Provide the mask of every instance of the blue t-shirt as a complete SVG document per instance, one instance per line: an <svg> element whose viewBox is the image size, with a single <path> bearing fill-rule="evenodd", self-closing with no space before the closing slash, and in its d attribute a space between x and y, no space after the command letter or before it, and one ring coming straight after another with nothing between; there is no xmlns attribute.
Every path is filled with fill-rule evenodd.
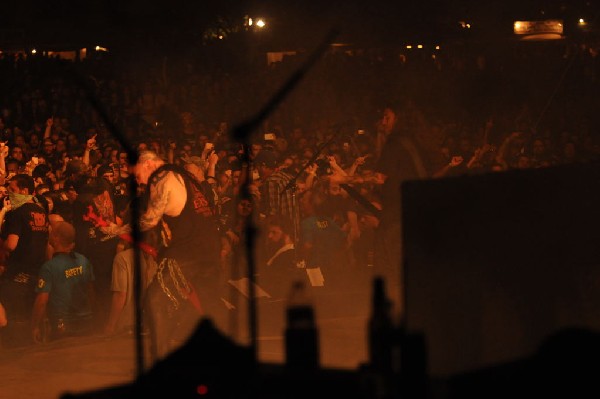
<svg viewBox="0 0 600 399"><path fill-rule="evenodd" d="M339 255L343 248L345 242L346 234L335 222L332 218L326 217L309 216L301 221L301 227L302 241L312 243L312 249L307 260L307 267L328 267L333 264L339 262Z"/></svg>
<svg viewBox="0 0 600 399"><path fill-rule="evenodd" d="M41 267L35 293L45 292L49 293L48 314L50 320L56 320L60 318L67 320L87 318L92 315L92 305L89 298L89 284L95 280L92 263L80 253L58 253L50 260L44 263Z"/></svg>

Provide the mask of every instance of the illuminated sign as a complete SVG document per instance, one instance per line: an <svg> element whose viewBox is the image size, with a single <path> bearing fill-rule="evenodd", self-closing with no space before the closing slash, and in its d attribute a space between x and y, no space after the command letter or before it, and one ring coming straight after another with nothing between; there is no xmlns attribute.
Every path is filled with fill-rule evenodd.
<svg viewBox="0 0 600 399"><path fill-rule="evenodd" d="M545 20L543 21L514 21L514 33L518 35L533 35L548 34L563 35L563 24L562 20Z"/></svg>

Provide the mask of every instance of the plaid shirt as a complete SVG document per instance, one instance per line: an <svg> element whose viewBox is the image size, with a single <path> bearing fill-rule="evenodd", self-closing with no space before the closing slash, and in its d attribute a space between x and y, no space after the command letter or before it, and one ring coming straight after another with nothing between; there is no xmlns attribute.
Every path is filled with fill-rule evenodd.
<svg viewBox="0 0 600 399"><path fill-rule="evenodd" d="M270 175L263 183L260 188L261 192L261 212L267 216L276 215L282 215L293 219L294 211L293 187L289 189L282 194L283 191L292 178L291 175L279 170Z"/></svg>

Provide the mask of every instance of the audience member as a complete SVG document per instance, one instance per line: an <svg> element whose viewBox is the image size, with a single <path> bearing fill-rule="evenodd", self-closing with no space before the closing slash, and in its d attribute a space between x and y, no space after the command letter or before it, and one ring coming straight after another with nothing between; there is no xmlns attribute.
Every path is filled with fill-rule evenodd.
<svg viewBox="0 0 600 399"><path fill-rule="evenodd" d="M49 323L48 339L53 340L69 336L89 334L93 332L94 284L94 268L88 259L80 253L74 252L75 244L75 230L72 225L66 222L58 222L52 228L49 241L53 249L53 258L42 265L35 290L37 294L32 310L32 338L35 343L42 343L44 339L42 326L47 313Z"/></svg>
<svg viewBox="0 0 600 399"><path fill-rule="evenodd" d="M31 311L35 295L34 289L39 269L46 259L48 241L49 225L45 209L36 202L33 195L34 185L32 177L24 174L18 174L9 181L9 195L11 208L6 214L1 233L4 247L9 253L2 279L0 289L0 302L5 306L7 318L13 322L8 328L14 327L16 322L24 322L30 320ZM7 340L3 340L4 344L11 345Z"/></svg>

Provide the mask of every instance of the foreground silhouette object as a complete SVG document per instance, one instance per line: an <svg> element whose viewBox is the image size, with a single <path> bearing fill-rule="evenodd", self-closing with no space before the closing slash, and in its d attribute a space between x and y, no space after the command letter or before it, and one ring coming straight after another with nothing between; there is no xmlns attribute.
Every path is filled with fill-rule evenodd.
<svg viewBox="0 0 600 399"><path fill-rule="evenodd" d="M64 393L60 399L116 399L154 397L159 394L165 397L181 399L190 398L281 398L291 399L298 398L326 398L341 397L351 399L366 398L361 388L357 372L344 370L305 370L291 369L283 365L267 364L256 365L253 359L251 349L236 344L217 330L210 319L202 319L194 332L185 344L157 363L147 372L129 384L120 385L82 393Z"/></svg>
<svg viewBox="0 0 600 399"><path fill-rule="evenodd" d="M251 352L246 348L236 344L217 330L210 319L204 319L199 322L196 329L187 342L164 359L157 362L149 371L138 378L132 383L108 388L86 393L75 394L67 393L61 396L62 399L107 398L115 399L124 398L140 398L159 393L168 393L168 397L179 398L198 398L201 392L206 398L241 398L248 397L251 390L253 363Z"/></svg>

